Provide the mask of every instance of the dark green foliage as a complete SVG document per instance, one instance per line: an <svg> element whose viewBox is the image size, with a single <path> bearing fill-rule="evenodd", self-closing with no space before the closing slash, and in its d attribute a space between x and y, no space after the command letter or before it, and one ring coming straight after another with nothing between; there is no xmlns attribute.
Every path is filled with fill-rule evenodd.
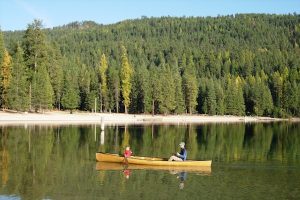
<svg viewBox="0 0 300 200"><path fill-rule="evenodd" d="M119 111L120 93L120 85L119 70L114 67L110 67L108 70L108 84L109 92L108 96L109 100L109 111L113 111L118 113Z"/></svg>
<svg viewBox="0 0 300 200"><path fill-rule="evenodd" d="M27 110L29 107L29 103L28 88L29 90L28 84L26 71L26 67L23 56L24 52L20 46L18 46L16 52L16 53L13 58L12 69L12 77L10 85L8 95L9 93L9 107L18 111Z"/></svg>
<svg viewBox="0 0 300 200"><path fill-rule="evenodd" d="M54 94L54 106L59 109L60 109L61 104L61 100L63 84L63 65L66 65L67 60L63 60L62 56L57 44L56 42L53 46L49 46L48 49L47 65L47 69L49 74L51 84L53 88Z"/></svg>
<svg viewBox="0 0 300 200"><path fill-rule="evenodd" d="M188 113L192 114L194 111L197 105L198 86L197 80L196 77L195 67L192 56L189 59L189 61L183 73L183 88L185 99L186 108Z"/></svg>
<svg viewBox="0 0 300 200"><path fill-rule="evenodd" d="M64 109L70 109L72 114L72 110L78 108L80 100L78 84L77 79L72 76L72 72L71 71L67 71L65 74L64 84L64 88L62 98L62 105Z"/></svg>
<svg viewBox="0 0 300 200"><path fill-rule="evenodd" d="M89 98L91 80L90 71L88 67L84 64L82 64L78 75L78 83L80 94L80 109L83 110L89 110L89 101L88 96Z"/></svg>
<svg viewBox="0 0 300 200"><path fill-rule="evenodd" d="M217 110L217 108L216 93L215 88L213 80L209 80L206 86L206 89L204 101L204 107L203 109L205 114L215 115Z"/></svg>
<svg viewBox="0 0 300 200"><path fill-rule="evenodd" d="M54 92L54 107L59 109L61 96L67 91L62 85L63 72L71 69L75 80L74 84L79 85L79 91L75 90L80 98L80 110L94 110L95 100L105 111L120 112L127 110L132 113L194 113L243 115L294 116L299 116L300 54L300 15L288 15L239 14L230 16L200 18L202 17L180 18L165 17L159 18L143 18L139 20L130 20L110 25L99 25L93 22L72 23L68 25L51 29L41 29L40 21L34 21L25 32L5 32L4 37L6 46L10 54L14 55L14 45L19 41L23 42L30 83L36 70L39 66L46 65ZM109 68L102 74L102 80L106 79L107 89L96 76L101 54L105 55ZM124 67L130 70L123 72ZM120 44L127 49L120 48Z"/></svg>
<svg viewBox="0 0 300 200"><path fill-rule="evenodd" d="M54 94L49 75L45 66L41 65L38 69L37 72L33 74L32 83L32 108L36 111L46 109L52 109L52 107L54 100Z"/></svg>

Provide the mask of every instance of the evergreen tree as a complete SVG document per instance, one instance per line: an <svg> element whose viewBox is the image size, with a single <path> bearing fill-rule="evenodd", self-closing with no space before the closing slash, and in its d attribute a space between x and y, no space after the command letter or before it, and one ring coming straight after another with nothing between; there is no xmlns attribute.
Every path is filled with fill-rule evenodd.
<svg viewBox="0 0 300 200"><path fill-rule="evenodd" d="M90 71L88 67L84 64L82 64L80 70L78 77L78 82L80 94L80 109L83 110L89 110L89 103L88 96L89 98L91 80Z"/></svg>
<svg viewBox="0 0 300 200"><path fill-rule="evenodd" d="M241 78L238 76L235 80L235 86L236 90L233 90L237 93L235 95L236 99L235 97L235 102L237 106L237 112L234 114L241 116L241 115L245 115L245 105L243 91L243 87L242 83L243 85Z"/></svg>
<svg viewBox="0 0 300 200"><path fill-rule="evenodd" d="M175 109L175 113L180 114L185 112L185 106L183 94L182 87L183 89L182 82L182 77L181 77L178 69L177 68L173 68L174 79L175 95L176 106Z"/></svg>
<svg viewBox="0 0 300 200"><path fill-rule="evenodd" d="M129 63L127 56L126 48L124 46L120 47L122 48L121 65L122 63L120 78L121 76L121 88L123 99L123 103L125 108L125 112L127 115L128 111L128 108L130 104L130 95L131 91L132 83L131 84L132 78L133 70Z"/></svg>
<svg viewBox="0 0 300 200"><path fill-rule="evenodd" d="M216 83L215 85L216 101L217 106L216 109L216 114L221 115L223 115L225 111L225 107L224 103L225 97L224 91L220 83Z"/></svg>
<svg viewBox="0 0 300 200"><path fill-rule="evenodd" d="M52 46L54 47L48 46L47 69L49 73L50 80L54 93L54 106L60 110L63 85L63 65L67 65L67 62L65 58L63 61L60 50L58 48L58 44L56 43Z"/></svg>
<svg viewBox="0 0 300 200"><path fill-rule="evenodd" d="M12 69L12 77L11 82L8 93L9 108L19 111L23 110L27 110L29 107L28 84L27 80L26 67L23 56L24 53L21 47L18 44L16 52L13 58Z"/></svg>
<svg viewBox="0 0 300 200"><path fill-rule="evenodd" d="M274 102L275 108L274 112L275 116L279 116L279 117L283 116L282 102L283 94L283 79L281 75L278 71L277 71L272 74L272 94Z"/></svg>
<svg viewBox="0 0 300 200"><path fill-rule="evenodd" d="M300 99L299 86L298 87L296 81L292 81L294 82L291 85L289 82L287 89L287 96L289 113L290 113L294 116L299 116L299 110L300 112L299 103Z"/></svg>
<svg viewBox="0 0 300 200"><path fill-rule="evenodd" d="M149 73L151 76L149 77L150 93L151 107L151 111L152 115L156 114L158 110L159 100L160 102L161 96L161 79L158 78L160 73L158 69L155 65L151 64L150 66Z"/></svg>
<svg viewBox="0 0 300 200"><path fill-rule="evenodd" d="M11 83L11 65L12 59L6 49L4 51L3 61L1 67L1 80L0 84L1 92L1 107L4 108L8 108L8 98L9 98L8 94L8 90Z"/></svg>
<svg viewBox="0 0 300 200"><path fill-rule="evenodd" d="M151 102L146 98L150 96L148 94L149 92L149 81L148 83L149 78L149 74L147 69L145 65L141 64L139 68L137 68L133 76L132 95L131 94L132 99L131 106L131 111L134 113L140 113L151 112Z"/></svg>
<svg viewBox="0 0 300 200"><path fill-rule="evenodd" d="M90 74L90 91L87 97L87 106L88 110L96 112L100 109L98 109L100 104L99 95L99 84L98 80L97 69L95 68Z"/></svg>
<svg viewBox="0 0 300 200"><path fill-rule="evenodd" d="M164 66L163 65L162 71L160 76L163 81L163 87L161 88L161 92L159 108L160 112L165 114L169 114L170 112L174 112L176 107L176 99L175 93L176 95L176 90L173 76L169 65L168 64Z"/></svg>
<svg viewBox="0 0 300 200"><path fill-rule="evenodd" d="M227 81L227 84L225 94L225 113L231 115L235 115L237 112L237 107L235 103L236 93L236 87L235 89L233 81L229 78Z"/></svg>
<svg viewBox="0 0 300 200"><path fill-rule="evenodd" d="M206 92L206 97L204 101L205 101L204 105L206 113L211 115L215 115L216 113L217 102L216 101L216 94L214 85L213 80L209 80L207 85Z"/></svg>
<svg viewBox="0 0 300 200"><path fill-rule="evenodd" d="M70 109L71 115L73 111L73 110L77 108L78 108L80 100L79 91L76 78L74 77L70 71L68 71L65 73L64 86L64 90L62 98L62 105L64 109Z"/></svg>
<svg viewBox="0 0 300 200"><path fill-rule="evenodd" d="M185 99L185 104L189 113L192 114L195 109L196 105L197 107L197 102L198 88L195 70L194 63L192 57L190 57L188 66L186 68L183 74L183 88Z"/></svg>
<svg viewBox="0 0 300 200"><path fill-rule="evenodd" d="M112 67L111 66L108 70L108 75L109 101L109 110L112 111L119 113L119 109L120 93L120 83L119 72L116 68Z"/></svg>
<svg viewBox="0 0 300 200"><path fill-rule="evenodd" d="M40 65L36 73L33 74L32 85L32 104L35 111L46 109L51 109L53 105L52 105L54 101L54 94L49 75L44 65Z"/></svg>
<svg viewBox="0 0 300 200"><path fill-rule="evenodd" d="M34 95L34 93L36 94L40 94L44 91L34 91L34 89L37 89L41 87L32 86L37 83L34 83L34 79L36 80L40 80L40 77L37 77L37 72L39 67L46 64L46 60L47 55L46 48L46 39L45 35L42 31L42 22L39 20L34 20L33 24L29 24L24 36L24 55L27 66L29 70L29 84L30 82L29 88L30 110L32 107L36 108L40 105L35 105L32 103L40 101L37 99L32 99ZM36 95L37 98L40 95Z"/></svg>

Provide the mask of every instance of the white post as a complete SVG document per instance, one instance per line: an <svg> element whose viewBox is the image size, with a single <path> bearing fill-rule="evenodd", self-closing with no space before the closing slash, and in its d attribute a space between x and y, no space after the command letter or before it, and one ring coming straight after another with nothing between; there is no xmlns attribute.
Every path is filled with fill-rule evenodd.
<svg viewBox="0 0 300 200"><path fill-rule="evenodd" d="M101 131L104 131L105 127L104 120L102 116L101 118Z"/></svg>
<svg viewBox="0 0 300 200"><path fill-rule="evenodd" d="M94 131L95 141L96 143L97 140L96 132L97 133L96 127L97 127L95 123L94 127Z"/></svg>
<svg viewBox="0 0 300 200"><path fill-rule="evenodd" d="M104 135L105 135L103 130L101 131L100 140L100 144L103 145L104 143Z"/></svg>
<svg viewBox="0 0 300 200"><path fill-rule="evenodd" d="M94 111L96 114L97 104L97 98L95 96L95 107Z"/></svg>

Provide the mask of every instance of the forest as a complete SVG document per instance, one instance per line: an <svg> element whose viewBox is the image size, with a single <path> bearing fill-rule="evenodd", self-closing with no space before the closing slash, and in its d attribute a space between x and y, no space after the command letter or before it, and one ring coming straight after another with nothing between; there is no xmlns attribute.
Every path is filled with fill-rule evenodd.
<svg viewBox="0 0 300 200"><path fill-rule="evenodd" d="M112 112L160 114L191 114L288 117L300 117L300 15L295 13L287 15L253 14L241 14L213 17L141 17L140 19L128 20L108 25L98 24L92 21L75 22L50 29L43 27L42 21L35 20L27 26L27 30L0 32L0 104L1 108L22 111L42 112L46 110L75 110L97 112Z"/></svg>

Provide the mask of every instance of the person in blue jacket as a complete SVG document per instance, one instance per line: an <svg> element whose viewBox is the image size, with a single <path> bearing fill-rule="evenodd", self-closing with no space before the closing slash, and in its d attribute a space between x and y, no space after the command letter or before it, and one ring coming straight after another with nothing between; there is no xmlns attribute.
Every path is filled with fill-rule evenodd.
<svg viewBox="0 0 300 200"><path fill-rule="evenodd" d="M169 161L185 161L187 157L187 152L185 148L185 143L183 142L182 141L179 145L181 149L179 154L177 151L176 155L172 155L169 159Z"/></svg>

